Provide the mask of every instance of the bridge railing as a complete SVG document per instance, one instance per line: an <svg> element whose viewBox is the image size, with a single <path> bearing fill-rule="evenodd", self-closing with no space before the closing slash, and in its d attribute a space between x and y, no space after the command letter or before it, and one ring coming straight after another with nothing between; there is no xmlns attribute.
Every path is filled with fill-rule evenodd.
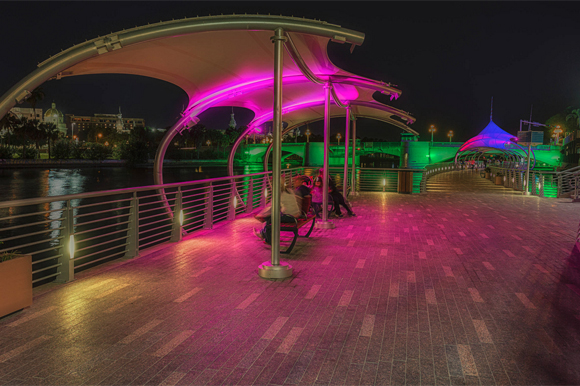
<svg viewBox="0 0 580 386"><path fill-rule="evenodd" d="M526 170L521 168L507 168L495 166L490 166L490 177L494 178L499 175L503 177L503 185L512 189L522 191L527 191L532 195L551 198L570 196L570 193L574 191L579 174L572 172L568 173L538 170L530 170L529 186L526 186Z"/></svg>

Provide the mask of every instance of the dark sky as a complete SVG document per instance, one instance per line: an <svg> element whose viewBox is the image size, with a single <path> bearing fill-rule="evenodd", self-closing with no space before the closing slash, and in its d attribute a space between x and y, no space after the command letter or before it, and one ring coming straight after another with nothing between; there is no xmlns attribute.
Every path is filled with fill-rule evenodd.
<svg viewBox="0 0 580 386"><path fill-rule="evenodd" d="M36 64L73 45L104 34L162 20L218 14L244 13L279 14L319 19L367 34L365 42L350 55L348 46L331 43L329 47L330 56L336 65L355 74L396 84L404 93L392 106L411 112L418 120L411 127L422 134L421 139L428 139L427 128L433 123L438 129L434 140L446 141L448 129L455 132L454 140L463 141L480 132L489 121L490 99L494 97L494 123L514 134L521 119L528 119L533 104L533 120L542 122L569 106L580 108L580 28L578 22L580 2L279 2L80 2L0 2L0 33L3 45L0 57L0 94L36 68ZM38 105L46 109L53 100L61 111L74 114L115 113L121 105L124 116L143 117L149 126L164 127L173 124L186 102L185 92L175 86L161 81L133 76L109 75L78 77L48 82L43 87L48 97ZM388 125L365 121L358 125L360 136L376 136L397 140L400 130ZM229 111L223 109L203 116L201 121L215 128L225 128L229 120ZM236 108L237 124L246 124L252 115Z"/></svg>

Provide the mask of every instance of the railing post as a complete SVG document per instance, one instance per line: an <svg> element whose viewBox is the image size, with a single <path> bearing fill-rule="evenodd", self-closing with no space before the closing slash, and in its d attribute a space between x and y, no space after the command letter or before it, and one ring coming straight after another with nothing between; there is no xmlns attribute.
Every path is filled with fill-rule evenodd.
<svg viewBox="0 0 580 386"><path fill-rule="evenodd" d="M236 183L233 177L230 181L231 186L230 187L229 201L228 210L228 214L227 218L230 222L231 221L235 219L235 213L238 202L237 201L236 189L235 185Z"/></svg>
<svg viewBox="0 0 580 386"><path fill-rule="evenodd" d="M59 275L56 276L55 281L57 283L65 283L74 280L74 253L75 249L74 230L74 225L73 210L71 206L71 200L66 200L66 207L63 212L62 224L65 226L62 233L63 237L61 240L62 252L60 271Z"/></svg>
<svg viewBox="0 0 580 386"><path fill-rule="evenodd" d="M267 180L268 176L266 175L263 176L262 185L262 190L260 196L260 207L264 207L266 205L267 199L267 188L268 190Z"/></svg>
<svg viewBox="0 0 580 386"><path fill-rule="evenodd" d="M139 200L135 191L132 198L129 211L128 228L128 233L127 244L124 257L127 258L133 258L138 256L139 250Z"/></svg>
<svg viewBox="0 0 580 386"><path fill-rule="evenodd" d="M544 174L540 174L540 183L539 196L541 197L545 197L544 194L545 179L545 175Z"/></svg>
<svg viewBox="0 0 580 386"><path fill-rule="evenodd" d="M182 225L183 221L182 204L182 196L181 187L178 187L178 190L176 194L175 201L173 217L173 222L170 242L178 242L182 240Z"/></svg>
<svg viewBox="0 0 580 386"><path fill-rule="evenodd" d="M530 184L530 195L535 195L536 193L536 185L537 187L536 180L536 173L534 172L532 172L532 180Z"/></svg>
<svg viewBox="0 0 580 386"><path fill-rule="evenodd" d="M210 183L207 194L206 203L205 214L204 225L204 229L212 229L213 227L213 185Z"/></svg>
<svg viewBox="0 0 580 386"><path fill-rule="evenodd" d="M557 197L560 198L562 193L562 174L561 174L556 178L558 178L557 185Z"/></svg>
<svg viewBox="0 0 580 386"><path fill-rule="evenodd" d="M253 210L253 179L254 178L250 177L249 185L247 194L246 203L246 213L251 213Z"/></svg>

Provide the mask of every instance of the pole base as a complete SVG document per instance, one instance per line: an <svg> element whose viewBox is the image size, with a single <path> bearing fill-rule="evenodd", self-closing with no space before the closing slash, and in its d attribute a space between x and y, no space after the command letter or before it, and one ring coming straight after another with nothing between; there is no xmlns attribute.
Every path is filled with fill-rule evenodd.
<svg viewBox="0 0 580 386"><path fill-rule="evenodd" d="M292 276L293 272L292 266L287 263L283 262L276 266L272 265L272 263L268 261L261 264L258 268L258 273L261 278L270 279L284 279Z"/></svg>
<svg viewBox="0 0 580 386"><path fill-rule="evenodd" d="M335 224L334 223L329 221L324 221L320 220L315 222L315 228L320 229L333 229L335 228Z"/></svg>

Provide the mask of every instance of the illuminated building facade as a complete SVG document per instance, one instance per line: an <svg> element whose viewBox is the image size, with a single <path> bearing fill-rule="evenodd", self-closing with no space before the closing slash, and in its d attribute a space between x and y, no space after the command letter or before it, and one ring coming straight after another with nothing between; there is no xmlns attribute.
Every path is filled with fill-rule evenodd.
<svg viewBox="0 0 580 386"><path fill-rule="evenodd" d="M94 116L79 116L72 114L66 114L65 120L67 129L76 131L77 130L92 131L96 130L121 132L128 133L136 127L145 127L145 120L142 118L123 118L120 112L119 114L94 114Z"/></svg>

